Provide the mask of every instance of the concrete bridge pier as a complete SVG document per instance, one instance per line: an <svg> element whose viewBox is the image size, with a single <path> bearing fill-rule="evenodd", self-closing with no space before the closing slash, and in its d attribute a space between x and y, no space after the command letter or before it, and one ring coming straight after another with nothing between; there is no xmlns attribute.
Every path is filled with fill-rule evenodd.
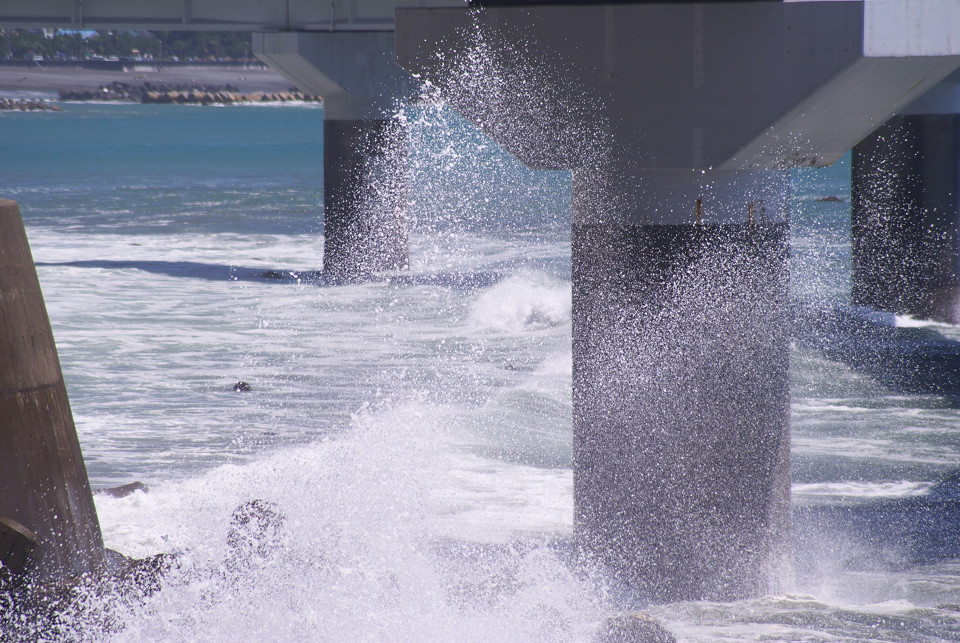
<svg viewBox="0 0 960 643"><path fill-rule="evenodd" d="M627 589L653 601L738 599L782 590L789 581L789 416L787 384L787 168L830 164L900 108L904 107L960 66L960 45L951 36L960 20L956 3L889 0L866 2L692 2L549 6L502 0L476 1L483 10L400 9L396 16L397 58L402 67L431 82L461 114L531 168L572 169L573 404L575 536L583 551L601 561Z"/></svg>
<svg viewBox="0 0 960 643"><path fill-rule="evenodd" d="M407 137L404 125L396 119L380 118L335 119L324 118L324 274L344 279L361 278L375 272L406 269L409 264L406 221L406 187L405 182Z"/></svg>
<svg viewBox="0 0 960 643"><path fill-rule="evenodd" d="M575 170L572 240L573 310L575 525L582 552L603 564L619 583L642 596L662 601L710 599L725 600L784 591L791 580L789 536L790 513L788 348L789 230L785 214L790 181L784 172L644 172L622 185L635 193L615 195L630 202L629 216L605 222L594 191L583 185Z"/></svg>
<svg viewBox="0 0 960 643"><path fill-rule="evenodd" d="M853 271L852 300L854 304L954 324L960 323L960 116L952 113L894 116L853 149L851 186L852 246Z"/></svg>
<svg viewBox="0 0 960 643"><path fill-rule="evenodd" d="M17 203L0 198L0 523L12 520L19 524L0 524L0 561L16 570L34 569L42 581L55 581L100 571L105 561L103 541L65 387L54 340ZM23 540L32 540L35 535L39 545L35 550Z"/></svg>
<svg viewBox="0 0 960 643"><path fill-rule="evenodd" d="M391 116L415 88L414 82L395 64L393 32L281 32L254 34L254 51L259 58L287 77L303 91L323 96L324 102L324 273L338 279L359 279L375 272L405 269L409 263L406 218L406 167L407 137L404 122Z"/></svg>

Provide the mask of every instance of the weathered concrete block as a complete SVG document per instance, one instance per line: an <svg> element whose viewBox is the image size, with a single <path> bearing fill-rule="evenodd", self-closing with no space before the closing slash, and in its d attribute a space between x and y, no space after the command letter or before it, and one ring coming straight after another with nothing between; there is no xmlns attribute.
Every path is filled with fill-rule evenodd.
<svg viewBox="0 0 960 643"><path fill-rule="evenodd" d="M39 552L39 543L35 534L25 527L12 519L0 517L0 562L4 567L8 568L15 574L22 574L28 571L35 561L35 557Z"/></svg>
<svg viewBox="0 0 960 643"><path fill-rule="evenodd" d="M17 202L0 199L0 516L12 519L34 534L41 547L36 568L42 580L54 580L94 572L103 564L105 554L98 521L61 371L55 343Z"/></svg>

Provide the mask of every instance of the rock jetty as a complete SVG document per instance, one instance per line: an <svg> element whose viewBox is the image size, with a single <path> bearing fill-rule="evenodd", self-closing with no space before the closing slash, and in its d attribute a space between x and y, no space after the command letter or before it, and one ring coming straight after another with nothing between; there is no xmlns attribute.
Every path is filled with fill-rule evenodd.
<svg viewBox="0 0 960 643"><path fill-rule="evenodd" d="M8 99L0 98L0 111L62 111L61 107L57 105L49 103L43 100Z"/></svg>
<svg viewBox="0 0 960 643"><path fill-rule="evenodd" d="M60 91L60 101L115 101L135 103L225 105L236 103L301 101L306 102L321 102L321 97L304 94L293 88L285 92L271 92L241 93L236 86L189 85L179 84L172 85L147 82L137 85L117 81L94 89L74 89Z"/></svg>

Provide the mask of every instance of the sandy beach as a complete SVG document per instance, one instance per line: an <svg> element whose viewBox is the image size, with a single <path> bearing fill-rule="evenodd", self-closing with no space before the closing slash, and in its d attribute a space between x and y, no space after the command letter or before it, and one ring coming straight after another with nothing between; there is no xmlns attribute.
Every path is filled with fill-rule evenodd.
<svg viewBox="0 0 960 643"><path fill-rule="evenodd" d="M158 67L150 65L139 65L130 71L116 70L97 70L74 68L53 68L0 67L0 96L13 93L36 94L56 94L63 89L94 88L117 81L136 85L148 81L155 83L181 84L234 85L242 93L287 91L294 84L276 72L260 68L218 67Z"/></svg>

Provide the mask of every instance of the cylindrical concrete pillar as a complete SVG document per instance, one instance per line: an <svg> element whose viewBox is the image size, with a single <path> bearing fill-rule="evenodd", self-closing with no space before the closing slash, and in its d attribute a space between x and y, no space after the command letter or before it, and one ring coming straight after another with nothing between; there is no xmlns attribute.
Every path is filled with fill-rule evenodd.
<svg viewBox="0 0 960 643"><path fill-rule="evenodd" d="M406 201L406 130L396 119L374 119L352 120L326 119L324 125L324 273L335 278L348 279L362 278L374 272L405 269L408 264L408 245L405 215Z"/></svg>
<svg viewBox="0 0 960 643"><path fill-rule="evenodd" d="M852 253L853 265L852 298L854 304L951 323L960 323L960 116L955 115L895 116L854 148L852 155Z"/></svg>
<svg viewBox="0 0 960 643"><path fill-rule="evenodd" d="M103 564L105 557L101 533L64 383L54 340L18 206L14 201L0 199L0 518L12 519L34 533L40 544L36 564L41 579L60 579L96 571Z"/></svg>
<svg viewBox="0 0 960 643"><path fill-rule="evenodd" d="M645 189L633 203L648 207L625 216L605 216L589 186L574 179L574 222L572 234L575 531L579 543L629 589L652 601L729 600L782 590L789 577L789 519L788 259L789 229L782 210L785 200L747 176L715 177L703 182L668 173L635 179ZM617 199L610 199L608 213L618 209ZM671 199L656 207L655 195ZM742 191L752 184L761 192ZM728 211L717 217L721 205Z"/></svg>

